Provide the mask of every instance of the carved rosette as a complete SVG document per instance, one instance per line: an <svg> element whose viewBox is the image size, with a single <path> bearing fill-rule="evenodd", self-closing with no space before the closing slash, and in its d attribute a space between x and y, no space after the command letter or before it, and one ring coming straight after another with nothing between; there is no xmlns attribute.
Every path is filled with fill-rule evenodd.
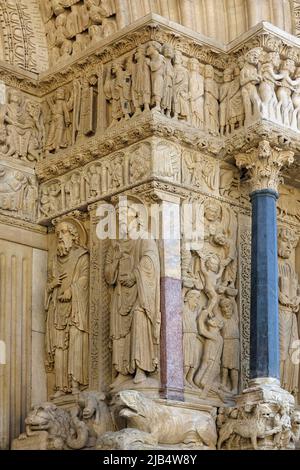
<svg viewBox="0 0 300 470"><path fill-rule="evenodd" d="M239 168L247 168L250 179L251 192L267 189L277 192L279 184L282 180L280 174L283 167L292 164L294 160L294 152L287 150L282 150L278 148L272 148L270 144L267 140L264 140L259 143L258 147L236 156L236 163Z"/></svg>

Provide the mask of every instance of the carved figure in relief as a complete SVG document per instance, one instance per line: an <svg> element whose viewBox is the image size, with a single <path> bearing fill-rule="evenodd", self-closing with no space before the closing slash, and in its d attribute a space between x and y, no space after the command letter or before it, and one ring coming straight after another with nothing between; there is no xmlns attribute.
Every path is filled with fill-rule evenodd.
<svg viewBox="0 0 300 470"><path fill-rule="evenodd" d="M164 61L165 67L164 65L163 88L163 92L162 96L161 107L167 117L171 117L172 106L173 96L173 89L174 71L173 67L172 60L174 56L174 51L171 45L165 43L162 48L162 52L164 57Z"/></svg>
<svg viewBox="0 0 300 470"><path fill-rule="evenodd" d="M177 148L161 140L156 147L156 150L154 158L154 168L157 175L174 179L176 181L178 181L180 176L180 164L179 153Z"/></svg>
<svg viewBox="0 0 300 470"><path fill-rule="evenodd" d="M297 238L290 229L280 228L278 232L278 252L279 260L278 264L279 276L279 320L280 342L280 366L281 386L291 393L296 396L298 391L299 371L299 365L293 358L293 353L298 346L297 341L299 342L298 321L298 316L300 301L300 296L298 278L295 269L291 260L292 253L297 243Z"/></svg>
<svg viewBox="0 0 300 470"><path fill-rule="evenodd" d="M164 86L165 64L165 58L161 53L162 49L161 45L157 41L152 41L148 44L146 54L149 58L149 62L148 62L151 72L152 100L154 105L155 110L161 111L161 105L162 99L164 92Z"/></svg>
<svg viewBox="0 0 300 470"><path fill-rule="evenodd" d="M25 201L25 189L28 181L24 174L18 171L12 171L8 170L3 167L0 167L0 208L6 210L16 212L26 208L24 207Z"/></svg>
<svg viewBox="0 0 300 470"><path fill-rule="evenodd" d="M221 375L222 377L222 384L225 389L229 388L232 393L237 394L238 390L239 371L240 367L239 353L240 347L239 322L236 302L234 298L224 297L220 297L219 304L220 310L223 317L224 324L221 333L223 338L222 367Z"/></svg>
<svg viewBox="0 0 300 470"><path fill-rule="evenodd" d="M40 105L29 100L25 100L21 94L15 90L10 90L8 96L8 104L4 106L2 119L4 128L6 136L6 152L3 145L3 151L8 157L12 156L30 161L39 160L43 145L44 133L44 128L42 120L41 110Z"/></svg>
<svg viewBox="0 0 300 470"><path fill-rule="evenodd" d="M224 325L222 319L211 314L209 310L204 309L199 316L198 327L200 335L204 338L203 351L200 368L197 372L194 380L197 386L202 389L202 396L206 397L211 390L217 393L221 399L223 398L218 381L220 373L223 342L223 338L221 334L221 330Z"/></svg>
<svg viewBox="0 0 300 470"><path fill-rule="evenodd" d="M221 283L222 278L225 266L224 262L220 260L220 258L217 254L211 253L204 257L200 251L196 251L200 259L200 272L203 279L204 291L208 299L208 302L206 308L207 311L210 316L214 315L216 307L218 303L218 289Z"/></svg>
<svg viewBox="0 0 300 470"><path fill-rule="evenodd" d="M89 168L87 176L85 178L88 188L88 193L89 197L93 198L99 195L101 190L101 166L91 165Z"/></svg>
<svg viewBox="0 0 300 470"><path fill-rule="evenodd" d="M70 206L75 206L81 203L81 178L79 174L75 173L74 172L71 176L70 180L66 183L65 187L65 191L68 196L69 194L70 202Z"/></svg>
<svg viewBox="0 0 300 470"><path fill-rule="evenodd" d="M35 218L37 210L38 204L38 186L35 177L28 177L27 180L27 184L25 188L24 195L24 209L27 214L33 216L31 217Z"/></svg>
<svg viewBox="0 0 300 470"><path fill-rule="evenodd" d="M133 103L135 110L135 115L139 114L142 110L145 111L149 111L151 102L151 78L149 64L149 59L145 55L145 50L144 46L140 45L134 54L134 58L132 80L132 93Z"/></svg>
<svg viewBox="0 0 300 470"><path fill-rule="evenodd" d="M239 198L239 172L235 167L231 167L226 165L220 165L220 171L219 190L221 196L226 196L234 198Z"/></svg>
<svg viewBox="0 0 300 470"><path fill-rule="evenodd" d="M14 90L10 90L8 99L8 103L6 107L4 118L4 123L6 124L7 132L7 142L9 150L8 151L7 156L13 156L20 157L24 156L22 146L22 128L20 125L19 119L23 113L23 106L24 104L20 92Z"/></svg>
<svg viewBox="0 0 300 470"><path fill-rule="evenodd" d="M42 215L46 216L46 217L50 215L50 214L57 213L59 209L60 203L58 196L59 196L61 192L61 188L59 184L55 182L56 183L53 183L47 187L42 188L40 203L40 211Z"/></svg>
<svg viewBox="0 0 300 470"><path fill-rule="evenodd" d="M189 117L189 76L188 71L183 64L183 57L181 51L175 51L174 56L174 61L173 96L173 114L174 118L178 118L187 120Z"/></svg>
<svg viewBox="0 0 300 470"><path fill-rule="evenodd" d="M121 240L112 241L107 253L105 267L105 276L107 283L111 286L110 323L110 336L112 344L112 364L117 375L112 386L116 386L134 374L134 383L139 383L147 380L147 375L155 372L158 367L158 349L160 330L160 270L158 250L155 241L150 239L131 239L131 227L136 218L136 211L130 206L128 212L120 223L119 232Z"/></svg>
<svg viewBox="0 0 300 470"><path fill-rule="evenodd" d="M189 88L190 110L190 117L192 125L201 129L204 127L204 79L201 73L200 69L200 65L197 59L192 58L188 60L189 78Z"/></svg>
<svg viewBox="0 0 300 470"><path fill-rule="evenodd" d="M70 393L76 393L88 386L88 345L89 335L88 331L89 265L89 256L87 250L83 245L84 229L78 221L68 219L65 221L59 222L55 228L57 243L57 252L52 264L46 292L46 310L47 314L46 327L46 364L48 371L53 371L55 378L55 397Z"/></svg>
<svg viewBox="0 0 300 470"><path fill-rule="evenodd" d="M291 127L295 130L300 130L300 67L297 67L295 72L293 88L292 101L294 109L292 117Z"/></svg>
<svg viewBox="0 0 300 470"><path fill-rule="evenodd" d="M276 110L276 116L278 121L284 123L282 124L288 127L292 124L293 109L294 110L291 95L292 97L292 86L294 85L294 81L291 78L295 71L295 62L291 59L287 59L282 62L280 70L280 74L283 78L280 80L279 85L276 92L277 96L278 102Z"/></svg>
<svg viewBox="0 0 300 470"><path fill-rule="evenodd" d="M131 82L130 75L123 67L119 62L114 62L111 67L111 69L107 71L107 74L104 86L104 92L107 100L111 102L112 106L112 121L110 125L111 126L115 125L120 120L124 117L125 119L129 119L131 111L130 92L131 86Z"/></svg>
<svg viewBox="0 0 300 470"><path fill-rule="evenodd" d="M205 65L205 78L204 87L205 91L204 100L205 125L208 130L214 135L218 135L219 131L219 88L214 78L214 74L215 74L213 66L209 65Z"/></svg>
<svg viewBox="0 0 300 470"><path fill-rule="evenodd" d="M239 67L234 67L233 72L233 79L230 84L228 91L227 101L228 105L227 115L228 117L228 122L230 126L230 132L233 132L235 128L240 128L243 126L245 115L242 95L240 81L240 71Z"/></svg>
<svg viewBox="0 0 300 470"><path fill-rule="evenodd" d="M261 81L259 85L259 92L261 99L261 110L262 116L268 119L276 120L277 99L276 95L275 90L276 81L283 79L283 75L274 71L279 69L280 63L280 56L278 52L270 52L264 56L260 69Z"/></svg>
<svg viewBox="0 0 300 470"><path fill-rule="evenodd" d="M50 111L51 115L51 119L48 134L46 141L46 149L48 152L57 151L61 148L66 148L70 141L70 135L69 129L71 125L71 119L70 112L73 107L73 98L71 95L68 101L66 101L66 90L63 88L58 88L55 94L55 98L49 98L47 101Z"/></svg>
<svg viewBox="0 0 300 470"><path fill-rule="evenodd" d="M123 185L123 160L121 155L116 157L110 162L109 162L107 167L108 173L110 177L110 183L113 188L117 188Z"/></svg>
<svg viewBox="0 0 300 470"><path fill-rule="evenodd" d="M191 184L200 188L204 189L208 188L212 190L216 190L218 185L217 168L214 161L207 160L201 153L185 151L183 154L184 163L183 172L186 183Z"/></svg>
<svg viewBox="0 0 300 470"><path fill-rule="evenodd" d="M224 270L222 281L224 287L234 288L236 278L237 270L236 244L237 220L232 210L227 207L222 208L218 202L209 199L205 205L204 212L205 219L204 236L205 240L210 243L210 244L219 255L222 260L222 263Z"/></svg>
<svg viewBox="0 0 300 470"><path fill-rule="evenodd" d="M185 386L194 387L194 377L200 362L200 360L202 353L202 344L198 329L199 304L200 292L197 290L188 290L185 295L184 299L183 316L183 340L184 362L184 372Z"/></svg>
<svg viewBox="0 0 300 470"><path fill-rule="evenodd" d="M224 81L220 88L220 110L219 108L220 116L220 131L221 135L228 134L230 129L229 126L229 118L228 114L229 110L229 90L231 85L232 77L233 72L231 67L227 67L224 71L223 79Z"/></svg>
<svg viewBox="0 0 300 470"><path fill-rule="evenodd" d="M245 62L241 70L240 75L240 82L242 89L242 95L245 113L245 124L247 125L257 118L259 117L261 106L261 100L258 93L257 86L260 82L261 78L258 72L258 65L262 50L262 49L258 47L252 49L245 54Z"/></svg>
<svg viewBox="0 0 300 470"><path fill-rule="evenodd" d="M85 80L82 86L79 80L74 82L74 112L73 135L73 142L75 142L77 135L87 135L94 134L96 130L97 124L98 91L97 87L98 83L98 78L96 74L90 76L87 80Z"/></svg>
<svg viewBox="0 0 300 470"><path fill-rule="evenodd" d="M149 146L141 144L134 151L130 159L130 181L136 181L141 180L150 175L151 159Z"/></svg>

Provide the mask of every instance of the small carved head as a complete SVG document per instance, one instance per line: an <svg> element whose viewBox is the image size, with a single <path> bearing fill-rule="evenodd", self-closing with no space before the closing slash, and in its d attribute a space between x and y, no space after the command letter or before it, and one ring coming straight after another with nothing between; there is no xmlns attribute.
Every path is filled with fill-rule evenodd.
<svg viewBox="0 0 300 470"><path fill-rule="evenodd" d="M162 48L162 52L165 57L168 58L172 59L174 56L174 52L173 48L170 44L166 43L165 43Z"/></svg>
<svg viewBox="0 0 300 470"><path fill-rule="evenodd" d="M56 90L55 96L56 100L64 100L65 98L65 89L62 87Z"/></svg>
<svg viewBox="0 0 300 470"><path fill-rule="evenodd" d="M156 41L153 41L149 42L146 53L146 55L151 57L152 55L156 55L157 53L161 53L162 47L160 43Z"/></svg>
<svg viewBox="0 0 300 470"><path fill-rule="evenodd" d="M215 273L218 273L220 269L220 259L218 255L214 254L209 254L205 261L205 265L208 270Z"/></svg>
<svg viewBox="0 0 300 470"><path fill-rule="evenodd" d="M174 64L182 64L183 62L183 57L181 52L177 50L176 50L174 54Z"/></svg>
<svg viewBox="0 0 300 470"><path fill-rule="evenodd" d="M264 140L260 141L258 146L259 158L265 159L263 158L269 158L271 155L272 150L270 144L267 140Z"/></svg>
<svg viewBox="0 0 300 470"><path fill-rule="evenodd" d="M188 62L188 67L190 71L199 71L199 65L200 65L198 60L195 58L190 58Z"/></svg>
<svg viewBox="0 0 300 470"><path fill-rule="evenodd" d="M209 222L213 222L221 218L221 208L220 204L212 200L211 199L205 206L204 213L205 217Z"/></svg>
<svg viewBox="0 0 300 470"><path fill-rule="evenodd" d="M213 66L209 65L206 65L205 68L205 78L208 78L213 79L214 77L214 70Z"/></svg>
<svg viewBox="0 0 300 470"><path fill-rule="evenodd" d="M200 293L198 290L192 289L188 291L187 291L184 298L184 303L187 304L190 309L190 310L195 311L199 304Z"/></svg>
<svg viewBox="0 0 300 470"><path fill-rule="evenodd" d="M289 259L292 253L293 249L297 244L298 238L293 232L293 231L288 228L281 227L278 231L278 256L284 259Z"/></svg>
<svg viewBox="0 0 300 470"><path fill-rule="evenodd" d="M262 51L262 48L258 47L257 47L248 51L245 55L245 59L249 64L256 65L258 64Z"/></svg>
<svg viewBox="0 0 300 470"><path fill-rule="evenodd" d="M66 256L70 251L74 245L79 245L79 234L77 229L72 223L68 222L61 222L56 226L55 231L57 238L57 252L60 257Z"/></svg>
<svg viewBox="0 0 300 470"><path fill-rule="evenodd" d="M293 74L295 71L295 63L293 59L286 59L283 63L282 69L287 71L291 74Z"/></svg>
<svg viewBox="0 0 300 470"><path fill-rule="evenodd" d="M219 302L220 309L223 316L228 319L232 317L233 313L233 307L232 300L226 297L222 297Z"/></svg>

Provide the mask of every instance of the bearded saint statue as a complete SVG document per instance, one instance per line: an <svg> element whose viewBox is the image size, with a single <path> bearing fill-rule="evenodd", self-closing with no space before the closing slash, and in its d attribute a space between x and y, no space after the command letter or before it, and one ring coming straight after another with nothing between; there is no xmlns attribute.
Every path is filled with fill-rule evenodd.
<svg viewBox="0 0 300 470"><path fill-rule="evenodd" d="M57 243L56 255L53 261L52 272L47 286L46 299L46 310L47 314L46 325L46 364L48 371L54 371L55 379L55 392L54 399L67 393L76 393L88 386L88 343L89 339L88 326L89 271L89 257L87 249L80 245L79 228L79 221L60 221L55 228Z"/></svg>

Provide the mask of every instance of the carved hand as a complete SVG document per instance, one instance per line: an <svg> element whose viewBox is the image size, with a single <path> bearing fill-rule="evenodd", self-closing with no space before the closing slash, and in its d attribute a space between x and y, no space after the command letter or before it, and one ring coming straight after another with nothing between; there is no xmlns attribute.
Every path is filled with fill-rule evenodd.
<svg viewBox="0 0 300 470"><path fill-rule="evenodd" d="M133 286L134 285L136 281L135 276L132 272L125 277L124 276L121 280L121 284L125 286L125 287L129 287L129 288Z"/></svg>
<svg viewBox="0 0 300 470"><path fill-rule="evenodd" d="M66 302L70 301L72 297L72 293L71 288L68 288L63 294L59 296L59 300L62 302Z"/></svg>

